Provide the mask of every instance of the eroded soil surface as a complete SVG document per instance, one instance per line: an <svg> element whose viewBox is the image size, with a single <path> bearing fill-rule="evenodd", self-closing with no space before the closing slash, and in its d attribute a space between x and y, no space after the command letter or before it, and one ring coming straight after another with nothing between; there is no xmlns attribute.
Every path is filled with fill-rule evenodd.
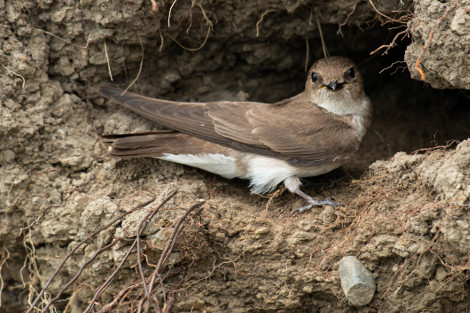
<svg viewBox="0 0 470 313"><path fill-rule="evenodd" d="M58 312L84 312L98 289L115 270L135 240L142 222L172 191L178 191L150 221L140 237L141 261L134 248L109 286L95 301L95 311L136 311L143 292L139 281L150 278L184 211L204 198L203 211L189 217L159 275L153 292L162 305L173 305L172 312L461 312L469 311L470 277L470 104L469 95L470 63L470 1L288 1L50 1L0 1L0 254L2 297L0 312L24 312L67 254L91 233L99 233L83 244L67 261L36 304L41 309L60 292L64 291L54 305ZM183 101L231 100L278 101L302 91L305 80L305 67L323 56L317 21L321 23L329 53L348 56L357 62L374 106L374 122L358 155L344 167L326 175L304 180L305 191L319 198L332 197L344 206L319 208L292 218L290 211L305 204L298 198L280 190L270 199L250 194L247 181L228 180L191 168L152 159L114 161L106 158L106 148L98 135L153 130L160 127L105 100L96 93L97 86L111 82L124 88L135 81L131 90L150 96ZM344 255L356 255L373 274L378 288L372 303L362 309L349 306L339 285L338 262ZM152 198L153 203L128 215L101 231L112 219ZM104 248L68 289L64 288L84 263ZM389 49L385 46L371 56L370 52L393 42L397 44ZM118 298L114 307L103 307Z"/></svg>

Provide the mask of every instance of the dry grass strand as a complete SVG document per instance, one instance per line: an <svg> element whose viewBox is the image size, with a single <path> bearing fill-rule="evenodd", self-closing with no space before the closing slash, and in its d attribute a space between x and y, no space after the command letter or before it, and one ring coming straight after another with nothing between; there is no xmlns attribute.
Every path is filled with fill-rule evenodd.
<svg viewBox="0 0 470 313"><path fill-rule="evenodd" d="M319 31L322 47L323 53L325 58L330 57L330 54L326 46L326 45L323 34L322 29L319 18L317 14L316 10L314 10L315 18L316 16L317 26Z"/></svg>
<svg viewBox="0 0 470 313"><path fill-rule="evenodd" d="M113 77L111 69L110 62L108 54L106 40L104 40L104 48L105 56L107 64L108 69L108 73L110 77L110 80L113 81Z"/></svg>
<svg viewBox="0 0 470 313"><path fill-rule="evenodd" d="M139 78L142 71L144 58L144 48L141 37L139 33L137 33L138 35L141 48L142 54L141 60L139 66L139 70L136 77L135 78L131 83L121 94L122 95L124 95L130 87L132 87L138 79Z"/></svg>
<svg viewBox="0 0 470 313"><path fill-rule="evenodd" d="M209 37L211 29L211 28L209 25L206 36L203 42L199 47L195 48L190 48L186 47L176 40L173 36L168 33L166 35L171 39L179 46L185 50L189 51L194 52L201 50L205 45Z"/></svg>
<svg viewBox="0 0 470 313"><path fill-rule="evenodd" d="M32 28L36 30L42 32L55 38L67 44L72 45L81 49L87 49L89 45L91 37L91 32L88 36L88 38L86 42L86 45L84 46L76 44L75 44L60 37L50 32L37 28L34 27Z"/></svg>
<svg viewBox="0 0 470 313"><path fill-rule="evenodd" d="M25 87L25 83L26 81L24 77L16 72L5 66L4 64L0 63L0 65L10 73L22 79L22 89L26 88Z"/></svg>
<svg viewBox="0 0 470 313"><path fill-rule="evenodd" d="M270 13L278 11L277 9L270 9L266 11L262 13L262 14L256 24L256 37L259 37L259 27L265 16Z"/></svg>
<svg viewBox="0 0 470 313"><path fill-rule="evenodd" d="M171 27L170 22L172 10L177 1L178 0L174 0L170 7L168 15L167 24L168 22L168 28L170 28Z"/></svg>
<svg viewBox="0 0 470 313"><path fill-rule="evenodd" d="M10 253L8 249L4 245L2 253L1 251L0 254L0 308L2 304L2 294L4 287L4 281L2 276L1 273L4 265L9 258L10 257Z"/></svg>

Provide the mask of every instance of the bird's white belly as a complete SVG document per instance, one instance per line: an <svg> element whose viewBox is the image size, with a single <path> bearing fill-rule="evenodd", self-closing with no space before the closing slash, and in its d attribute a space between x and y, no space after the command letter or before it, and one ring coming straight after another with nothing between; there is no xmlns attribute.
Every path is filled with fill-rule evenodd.
<svg viewBox="0 0 470 313"><path fill-rule="evenodd" d="M294 167L285 161L269 157L245 153L237 153L233 156L229 156L220 154L203 154L199 155L189 154L164 154L160 159L199 168L226 178L236 178L249 179L252 192L261 194L269 192L273 190L286 179L290 177L306 177L317 176L332 171L342 164L338 162L312 167Z"/></svg>
<svg viewBox="0 0 470 313"><path fill-rule="evenodd" d="M227 156L223 154L202 154L198 155L192 154L170 154L166 153L161 157L157 157L160 159L194 167L205 170L209 172L214 173L223 177L230 179L238 177L242 177L244 173L237 164L235 158L231 156Z"/></svg>
<svg viewBox="0 0 470 313"><path fill-rule="evenodd" d="M244 156L243 161L247 167L247 174L244 178L250 179L252 190L253 192L262 194L274 190L279 183L290 177L309 177L321 175L331 171L341 166L341 163L337 162L322 165L314 167L295 167L285 161L273 158L251 154L249 154Z"/></svg>

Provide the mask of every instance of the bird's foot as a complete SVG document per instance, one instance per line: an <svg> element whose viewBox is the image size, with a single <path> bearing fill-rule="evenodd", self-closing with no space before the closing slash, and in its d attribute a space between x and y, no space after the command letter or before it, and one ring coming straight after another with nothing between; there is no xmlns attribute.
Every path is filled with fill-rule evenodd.
<svg viewBox="0 0 470 313"><path fill-rule="evenodd" d="M299 213L306 212L304 211L308 210L314 206L318 206L329 205L333 206L335 208L340 205L339 203L330 198L328 198L321 200L316 200L314 199L310 196L306 194L299 189L298 189L293 192L306 200L309 204L300 208L296 209L291 212L291 216L298 212Z"/></svg>
<svg viewBox="0 0 470 313"><path fill-rule="evenodd" d="M302 213L308 210L314 206L318 206L329 205L334 207L335 209L338 205L339 207L341 204L335 201L330 198L328 198L321 200L316 200L312 198L309 200L309 204L305 206L295 209L291 212L291 215L294 215L296 213Z"/></svg>

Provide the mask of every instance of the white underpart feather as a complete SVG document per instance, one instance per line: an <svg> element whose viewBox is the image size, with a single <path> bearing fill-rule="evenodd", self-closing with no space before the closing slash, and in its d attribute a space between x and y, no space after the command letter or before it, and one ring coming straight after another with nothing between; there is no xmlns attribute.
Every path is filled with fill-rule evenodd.
<svg viewBox="0 0 470 313"><path fill-rule="evenodd" d="M237 177L241 177L244 173L237 167L234 157L226 156L222 154L205 154L201 155L187 154L170 154L166 153L161 157L157 157L160 159L194 167L208 171L229 179Z"/></svg>
<svg viewBox="0 0 470 313"><path fill-rule="evenodd" d="M359 140L362 140L366 132L372 113L371 103L369 98L365 96L357 100L353 100L348 89L344 89L337 92L332 92L325 89L319 89L315 95L315 98L311 100L322 108L331 113L339 115L352 115L353 119L353 124L357 132Z"/></svg>
<svg viewBox="0 0 470 313"><path fill-rule="evenodd" d="M253 193L263 194L274 190L278 184L282 182L289 177L296 175L296 169L285 161L262 156L248 155L245 159L248 171L247 178L250 179L250 185Z"/></svg>
<svg viewBox="0 0 470 313"><path fill-rule="evenodd" d="M286 187L292 192L300 186L300 181L295 178L302 177L311 177L321 175L329 172L341 166L341 162L336 162L320 165L315 167L305 168L294 167L285 161L273 158L251 154L247 154L244 158L244 162L247 166L247 174L244 178L250 179L250 187L252 188L252 192L262 194L273 191L279 183L284 182Z"/></svg>
<svg viewBox="0 0 470 313"><path fill-rule="evenodd" d="M290 192L294 192L299 189L299 188L301 185L300 179L296 176L290 176L284 180L284 185Z"/></svg>
<svg viewBox="0 0 470 313"><path fill-rule="evenodd" d="M226 178L236 178L249 179L251 188L253 193L263 194L272 191L283 181L290 192L294 192L300 185L299 177L304 177L317 176L331 171L340 166L342 163L336 162L308 168L298 168L291 165L285 161L260 155L246 153L241 156L241 161L237 164L235 158L221 154L207 154L203 155L183 154L164 154L160 159L199 168Z"/></svg>
<svg viewBox="0 0 470 313"><path fill-rule="evenodd" d="M368 117L361 115L354 115L352 121L353 124L356 129L357 134L360 141L362 140L366 133L367 128L369 123L368 118Z"/></svg>

